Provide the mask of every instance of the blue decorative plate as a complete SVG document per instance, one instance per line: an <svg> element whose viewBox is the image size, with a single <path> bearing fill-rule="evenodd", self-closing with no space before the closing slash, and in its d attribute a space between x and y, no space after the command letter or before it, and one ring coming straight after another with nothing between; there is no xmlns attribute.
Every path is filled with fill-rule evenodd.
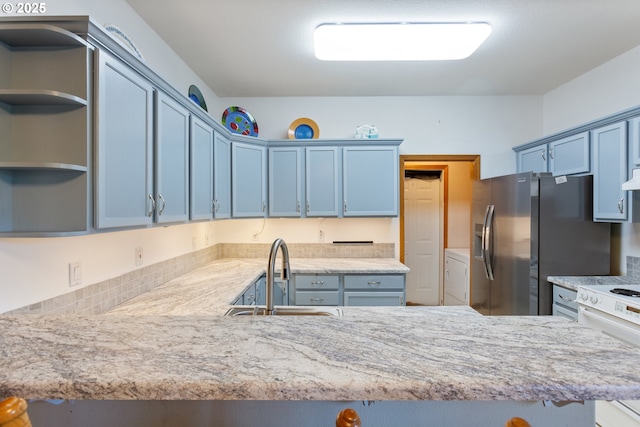
<svg viewBox="0 0 640 427"><path fill-rule="evenodd" d="M222 124L233 133L257 137L258 135L258 127L257 123L251 114L243 108L235 106L231 106L224 111L222 117Z"/></svg>
<svg viewBox="0 0 640 427"><path fill-rule="evenodd" d="M192 84L189 88L188 94L189 98L206 111L208 111L206 103L202 94L198 87Z"/></svg>
<svg viewBox="0 0 640 427"><path fill-rule="evenodd" d="M315 139L319 138L319 128L315 121L311 119L307 118L300 118L293 121L290 126L288 130L288 139Z"/></svg>

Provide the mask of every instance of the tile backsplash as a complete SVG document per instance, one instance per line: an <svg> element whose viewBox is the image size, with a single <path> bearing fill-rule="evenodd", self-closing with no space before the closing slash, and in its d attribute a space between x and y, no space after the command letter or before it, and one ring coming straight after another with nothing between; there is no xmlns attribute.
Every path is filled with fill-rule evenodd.
<svg viewBox="0 0 640 427"><path fill-rule="evenodd" d="M148 266L124 274L62 295L7 312L6 314L100 314L132 298L217 259L224 258L265 258L265 264L272 244L236 244L222 243ZM291 258L307 258L311 257L332 258L360 257L365 258L393 258L395 254L395 245L391 243L371 244L293 244L287 244Z"/></svg>
<svg viewBox="0 0 640 427"><path fill-rule="evenodd" d="M640 257L628 256L626 258L626 276L634 278L640 278Z"/></svg>

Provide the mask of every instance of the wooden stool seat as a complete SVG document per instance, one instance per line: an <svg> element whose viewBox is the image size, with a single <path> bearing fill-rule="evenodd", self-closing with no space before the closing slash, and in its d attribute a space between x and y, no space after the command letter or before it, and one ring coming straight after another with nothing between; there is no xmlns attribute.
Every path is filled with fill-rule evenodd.
<svg viewBox="0 0 640 427"><path fill-rule="evenodd" d="M336 419L336 427L361 427L361 421L356 411L350 408L346 408L339 413Z"/></svg>
<svg viewBox="0 0 640 427"><path fill-rule="evenodd" d="M509 420L505 425L505 427L531 427L531 426L527 421L523 419L518 417L514 417Z"/></svg>

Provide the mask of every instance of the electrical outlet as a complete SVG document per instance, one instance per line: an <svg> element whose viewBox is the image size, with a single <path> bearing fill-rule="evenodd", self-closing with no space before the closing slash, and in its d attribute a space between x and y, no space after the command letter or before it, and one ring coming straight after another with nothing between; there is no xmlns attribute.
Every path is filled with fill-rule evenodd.
<svg viewBox="0 0 640 427"><path fill-rule="evenodd" d="M320 242L324 242L324 234L323 230L320 230L319 232L318 241Z"/></svg>
<svg viewBox="0 0 640 427"><path fill-rule="evenodd" d="M82 284L82 276L81 261L76 261L69 263L69 286L76 286Z"/></svg>
<svg viewBox="0 0 640 427"><path fill-rule="evenodd" d="M254 233L252 236L252 240L254 241L258 241L258 233Z"/></svg>
<svg viewBox="0 0 640 427"><path fill-rule="evenodd" d="M143 248L141 247L136 247L135 250L135 265L138 266L139 266L143 264Z"/></svg>
<svg viewBox="0 0 640 427"><path fill-rule="evenodd" d="M209 238L209 234L207 233L205 233L204 238L205 243L205 247L208 247L210 244Z"/></svg>
<svg viewBox="0 0 640 427"><path fill-rule="evenodd" d="M192 239L192 248L194 251L197 247L197 240L195 236L193 236Z"/></svg>

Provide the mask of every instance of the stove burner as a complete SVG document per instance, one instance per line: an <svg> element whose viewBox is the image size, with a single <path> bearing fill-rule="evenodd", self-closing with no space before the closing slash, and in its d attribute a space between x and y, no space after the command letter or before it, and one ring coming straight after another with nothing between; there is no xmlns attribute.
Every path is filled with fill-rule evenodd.
<svg viewBox="0 0 640 427"><path fill-rule="evenodd" d="M626 296L635 297L640 297L640 291L631 290L629 289L619 288L615 288L609 291L612 293Z"/></svg>

